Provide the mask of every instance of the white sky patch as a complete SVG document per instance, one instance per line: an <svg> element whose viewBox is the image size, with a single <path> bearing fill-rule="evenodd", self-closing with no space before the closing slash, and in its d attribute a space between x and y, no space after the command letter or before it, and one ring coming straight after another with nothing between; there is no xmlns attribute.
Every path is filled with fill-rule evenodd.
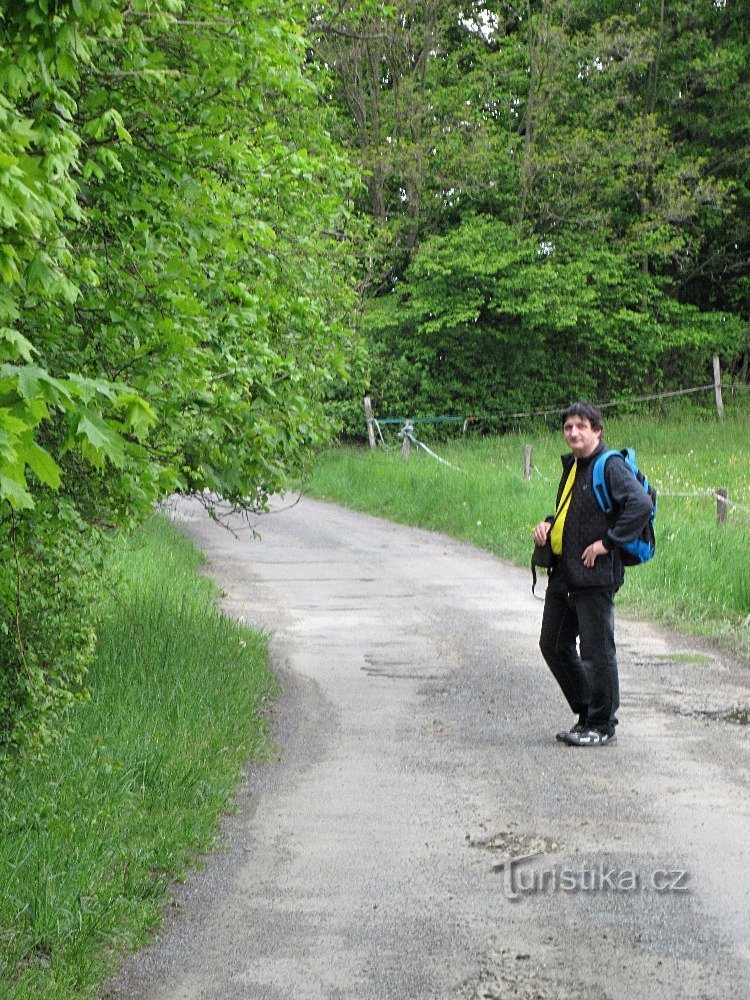
<svg viewBox="0 0 750 1000"><path fill-rule="evenodd" d="M604 72L605 67L603 62L599 57L595 57L591 63L579 64L578 79L584 79L590 76L594 71L600 73Z"/></svg>
<svg viewBox="0 0 750 1000"><path fill-rule="evenodd" d="M485 40L489 41L493 37L497 30L499 25L499 19L498 15L486 10L483 10L466 16L463 12L459 12L459 21L461 25L471 32L481 35Z"/></svg>

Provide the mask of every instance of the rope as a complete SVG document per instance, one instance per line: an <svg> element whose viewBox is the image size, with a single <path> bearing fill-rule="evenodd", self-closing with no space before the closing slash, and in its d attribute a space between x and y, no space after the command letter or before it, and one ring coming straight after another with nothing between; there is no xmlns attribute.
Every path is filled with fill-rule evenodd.
<svg viewBox="0 0 750 1000"><path fill-rule="evenodd" d="M415 438L411 432L409 424L406 424L399 433L399 437L403 438L407 438L415 445L422 448L432 457L441 463L456 471L461 471L457 467L448 462L429 449L426 445Z"/></svg>
<svg viewBox="0 0 750 1000"><path fill-rule="evenodd" d="M396 424L405 425L407 421L413 424L422 423L464 422L475 418L467 418L455 416L441 416L437 417L396 418L383 418L379 420L373 417L367 418L366 423Z"/></svg>
<svg viewBox="0 0 750 1000"><path fill-rule="evenodd" d="M378 434L381 442L385 450L390 450L389 446L385 442L379 422L374 418L370 418L367 423L373 423L377 429Z"/></svg>
<svg viewBox="0 0 750 1000"><path fill-rule="evenodd" d="M552 481L547 477L543 475L543 474L536 465L532 463L531 467L545 482L549 483Z"/></svg>
<svg viewBox="0 0 750 1000"><path fill-rule="evenodd" d="M423 423L463 423L465 431L469 423L483 420L487 421L509 419L517 419L534 416L547 416L564 413L565 406L516 412L474 414L462 417L456 416L401 418L382 418L379 423L384 424L396 424L405 425L408 421L412 424ZM638 396L634 396L595 404L600 409L670 398L703 392L715 389L714 382L705 385ZM721 388L726 391L750 388L750 383L736 383L732 384L722 384ZM374 418L368 418L367 422L377 422Z"/></svg>
<svg viewBox="0 0 750 1000"><path fill-rule="evenodd" d="M681 492L674 492L658 490L658 497L685 498L712 498L724 504L724 505L750 514L750 507L739 504L733 501L714 490L708 488L702 491L685 493Z"/></svg>
<svg viewBox="0 0 750 1000"><path fill-rule="evenodd" d="M600 409L636 403L647 402L711 390L715 388L713 383L707 385L640 396L629 397L618 400L594 404ZM474 419L516 419L533 416L548 416L565 412L565 407L552 408L500 414L488 414L480 416ZM748 386L742 384L723 388L747 388Z"/></svg>

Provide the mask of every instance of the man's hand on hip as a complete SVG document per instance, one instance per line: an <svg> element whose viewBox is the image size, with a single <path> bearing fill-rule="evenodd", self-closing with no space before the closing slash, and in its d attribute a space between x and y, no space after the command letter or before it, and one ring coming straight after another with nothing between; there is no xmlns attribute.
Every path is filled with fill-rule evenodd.
<svg viewBox="0 0 750 1000"><path fill-rule="evenodd" d="M608 551L601 540L597 540L586 548L582 555L582 563L588 568L593 568L593 567L598 556L606 554Z"/></svg>

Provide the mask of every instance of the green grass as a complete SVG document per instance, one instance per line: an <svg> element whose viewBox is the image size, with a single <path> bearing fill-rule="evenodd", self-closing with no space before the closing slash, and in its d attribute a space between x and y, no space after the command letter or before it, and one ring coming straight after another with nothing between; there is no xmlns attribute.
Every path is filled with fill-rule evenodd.
<svg viewBox="0 0 750 1000"><path fill-rule="evenodd" d="M634 446L639 464L659 491L656 556L649 564L629 570L619 601L622 608L693 634L708 637L743 656L750 656L750 560L747 553L750 534L750 416L733 414L720 424L715 418L682 416L678 419L634 418L607 421L606 438L611 447ZM532 527L552 510L565 443L560 432L544 429L489 438L465 438L437 443L428 439L429 429L417 425L417 435L442 458L458 468L451 470L412 445L410 460L403 462L395 435L390 452L343 446L321 455L305 486L306 493L400 522L442 531L523 565L530 563ZM729 508L727 526L716 526L716 499L707 494L719 487L727 487L730 500L746 509ZM524 445L531 444L535 469L529 482L523 479ZM669 494L698 494L690 498Z"/></svg>
<svg viewBox="0 0 750 1000"><path fill-rule="evenodd" d="M195 573L203 557L162 518L155 518L119 547L117 580L105 603L97 659L89 675L91 702L74 710L71 731L42 763L22 762L11 776L1 805L0 866L3 887L0 899L0 996L11 998L82 998L93 996L119 954L141 943L159 920L171 881L182 878L212 841L247 760L268 754L269 744L262 703L274 692L274 682L267 670L266 636L240 627L217 612L215 586Z"/></svg>
<svg viewBox="0 0 750 1000"><path fill-rule="evenodd" d="M711 662L711 658L705 655L692 653L675 653L671 654L661 654L654 657L654 660L681 664L709 665Z"/></svg>

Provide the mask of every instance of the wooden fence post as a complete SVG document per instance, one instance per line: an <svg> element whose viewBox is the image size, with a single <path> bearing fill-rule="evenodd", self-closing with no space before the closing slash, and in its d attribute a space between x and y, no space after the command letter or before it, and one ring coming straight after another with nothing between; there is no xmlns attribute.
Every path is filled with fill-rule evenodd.
<svg viewBox="0 0 750 1000"><path fill-rule="evenodd" d="M524 479L527 481L531 479L532 457L532 446L527 444L525 447L524 458Z"/></svg>
<svg viewBox="0 0 750 1000"><path fill-rule="evenodd" d="M407 421L403 429L403 436L402 457L404 460L408 460L410 449L410 435L413 431L413 426L410 420Z"/></svg>
<svg viewBox="0 0 750 1000"><path fill-rule="evenodd" d="M722 525L726 524L727 518L727 505L728 492L727 488L719 488L716 490L717 508L717 525Z"/></svg>
<svg viewBox="0 0 750 1000"><path fill-rule="evenodd" d="M714 356L713 361L715 395L718 417L721 421L724 417L724 411L722 395L721 382L720 360L718 356Z"/></svg>
<svg viewBox="0 0 750 1000"><path fill-rule="evenodd" d="M372 408L370 396L364 396L364 409L367 422L367 428L369 444L371 449L377 448L374 428L372 418Z"/></svg>

